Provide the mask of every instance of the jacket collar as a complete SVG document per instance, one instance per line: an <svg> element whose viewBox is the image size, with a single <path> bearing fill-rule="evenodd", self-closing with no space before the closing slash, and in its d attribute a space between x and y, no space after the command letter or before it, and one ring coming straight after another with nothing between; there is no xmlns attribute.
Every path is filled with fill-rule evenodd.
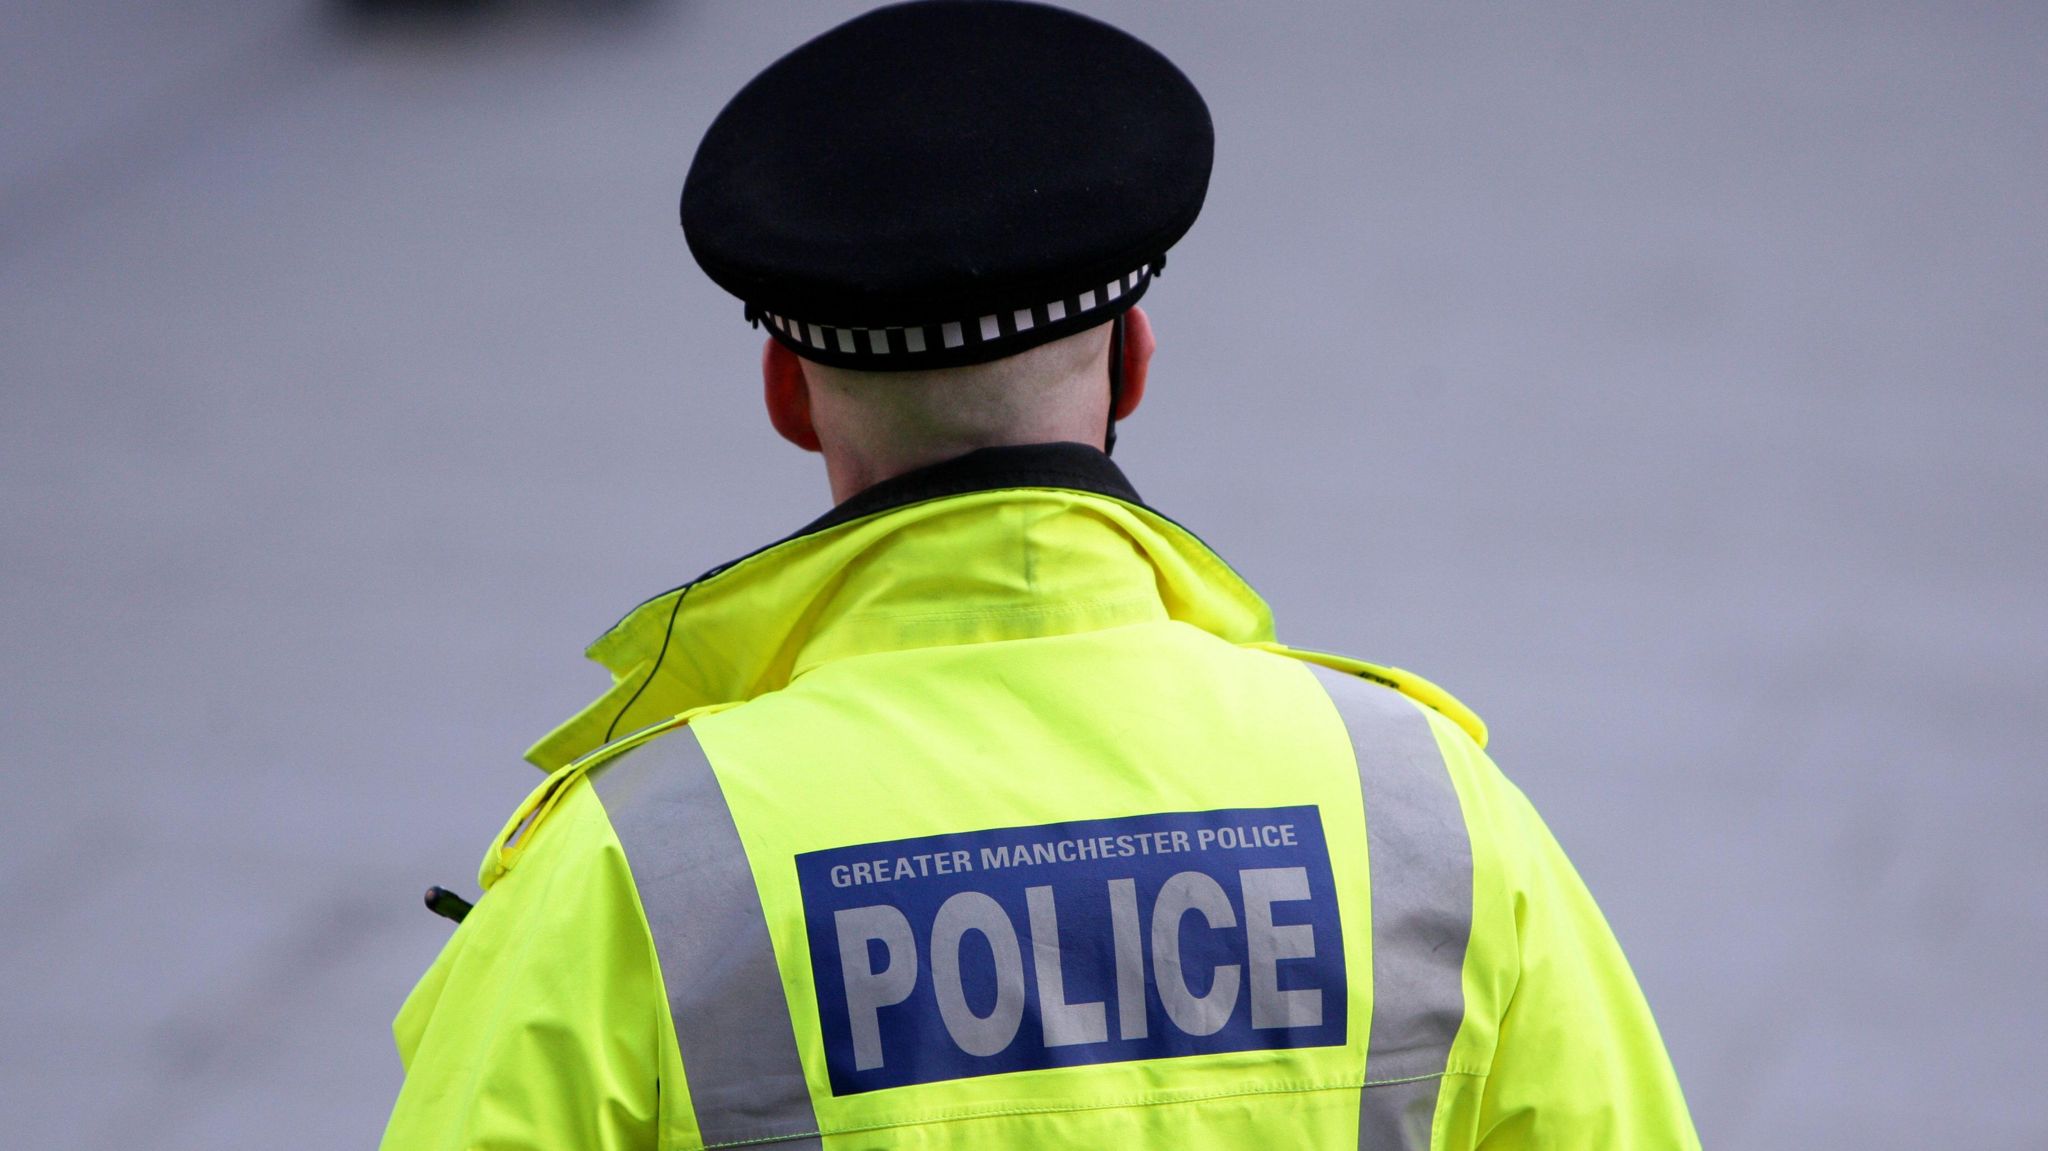
<svg viewBox="0 0 2048 1151"><path fill-rule="evenodd" d="M861 491L794 534L799 537L922 501L975 492L1016 488L1058 488L1103 495L1138 507L1144 504L1119 467L1104 453L1083 443L1053 442L1040 444L984 448L877 483Z"/></svg>
<svg viewBox="0 0 2048 1151"><path fill-rule="evenodd" d="M1143 507L1139 494L1107 454L1084 444L1069 441L981 449L870 485L791 534L733 560L716 565L689 582L642 603L636 611L781 546L862 519L934 499L985 491L1031 488L1054 488L1093 493Z"/></svg>
<svg viewBox="0 0 2048 1151"><path fill-rule="evenodd" d="M588 656L613 672L613 687L526 752L529 760L549 771L644 726L696 708L739 702L785 686L808 669L829 660L901 649L1045 636L1170 619L1188 623L1236 643L1271 642L1273 626L1265 603L1198 538L1145 506L1120 470L1101 452L1081 444L1058 443L984 449L873 485L797 532L640 605L586 649Z"/></svg>

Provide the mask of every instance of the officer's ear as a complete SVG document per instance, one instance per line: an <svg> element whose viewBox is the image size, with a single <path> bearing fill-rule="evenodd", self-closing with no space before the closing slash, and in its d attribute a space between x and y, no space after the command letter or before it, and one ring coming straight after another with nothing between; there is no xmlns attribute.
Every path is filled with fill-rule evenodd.
<svg viewBox="0 0 2048 1151"><path fill-rule="evenodd" d="M1120 421L1136 410L1144 395L1150 360L1157 345L1147 314L1139 306L1132 306L1124 315L1121 386L1113 418Z"/></svg>
<svg viewBox="0 0 2048 1151"><path fill-rule="evenodd" d="M771 337L766 339L762 359L764 398L771 424L782 438L807 451L818 452L822 449L812 419L809 391L800 359L789 349Z"/></svg>

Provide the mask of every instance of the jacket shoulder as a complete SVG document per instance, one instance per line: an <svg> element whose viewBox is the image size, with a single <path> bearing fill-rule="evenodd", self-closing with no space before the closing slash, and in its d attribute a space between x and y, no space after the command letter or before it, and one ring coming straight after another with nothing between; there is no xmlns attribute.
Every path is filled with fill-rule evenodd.
<svg viewBox="0 0 2048 1151"><path fill-rule="evenodd" d="M1292 647L1277 643L1255 643L1247 646L1354 675L1397 691L1445 717L1468 736L1479 748L1484 749L1488 739L1488 728L1479 716L1445 689L1417 674L1398 668L1375 664L1338 654Z"/></svg>
<svg viewBox="0 0 2048 1151"><path fill-rule="evenodd" d="M479 871L479 885L487 890L516 864L556 811L568 801L579 781L628 751L687 726L697 718L735 705L723 704L697 708L654 722L602 745L556 769L528 795L502 827L486 853Z"/></svg>

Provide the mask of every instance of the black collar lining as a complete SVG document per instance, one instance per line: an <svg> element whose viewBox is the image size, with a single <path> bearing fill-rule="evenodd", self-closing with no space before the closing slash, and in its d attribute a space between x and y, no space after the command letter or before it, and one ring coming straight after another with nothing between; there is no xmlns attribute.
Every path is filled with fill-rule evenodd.
<svg viewBox="0 0 2048 1151"><path fill-rule="evenodd" d="M877 483L851 497L788 538L793 539L841 525L860 518L930 500L985 491L1019 488L1059 488L1083 491L1142 506L1142 500L1117 465L1102 451L1081 443L1057 442L1027 445L985 448Z"/></svg>

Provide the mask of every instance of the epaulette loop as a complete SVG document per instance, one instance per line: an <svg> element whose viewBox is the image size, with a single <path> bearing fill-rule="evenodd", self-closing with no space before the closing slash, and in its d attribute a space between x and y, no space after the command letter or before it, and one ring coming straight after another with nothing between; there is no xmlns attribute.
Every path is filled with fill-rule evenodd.
<svg viewBox="0 0 2048 1151"><path fill-rule="evenodd" d="M588 752L554 771L523 800L494 839L479 870L479 885L487 889L510 870L549 814L575 781L612 758L664 732L684 726L699 715L731 705L713 705L694 709L639 728Z"/></svg>
<svg viewBox="0 0 2048 1151"><path fill-rule="evenodd" d="M1469 736L1478 747L1485 749L1489 730L1479 716L1447 691L1425 678L1402 669L1379 665L1332 653L1292 648L1282 644L1261 642L1248 646L1349 673L1398 691L1444 716Z"/></svg>

